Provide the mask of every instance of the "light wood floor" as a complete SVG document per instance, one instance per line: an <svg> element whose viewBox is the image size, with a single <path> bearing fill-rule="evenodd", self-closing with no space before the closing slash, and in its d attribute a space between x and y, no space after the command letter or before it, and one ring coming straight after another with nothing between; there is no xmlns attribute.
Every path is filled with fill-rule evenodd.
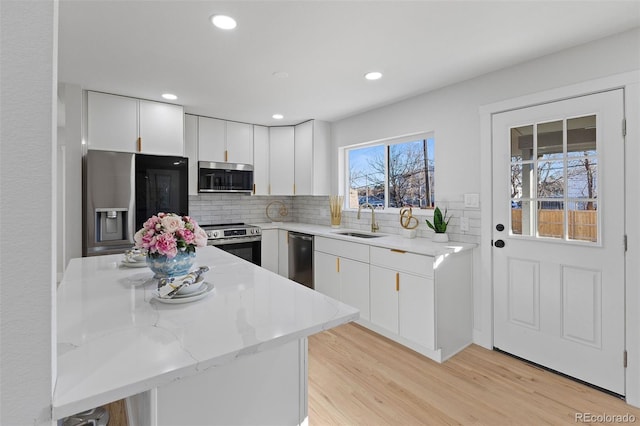
<svg viewBox="0 0 640 426"><path fill-rule="evenodd" d="M330 425L504 425L548 425L581 424L575 419L579 412L594 416L626 415L635 416L635 423L640 425L640 410L630 406L618 398L503 354L473 345L442 364L435 362L355 324L349 324L309 337L309 422L311 426ZM590 422L589 424L614 424L609 417L604 423Z"/></svg>

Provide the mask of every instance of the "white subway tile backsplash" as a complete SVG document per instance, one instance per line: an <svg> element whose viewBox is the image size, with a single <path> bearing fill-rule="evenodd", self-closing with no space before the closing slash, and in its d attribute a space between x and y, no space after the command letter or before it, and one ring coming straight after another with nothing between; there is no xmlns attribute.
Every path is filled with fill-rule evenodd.
<svg viewBox="0 0 640 426"><path fill-rule="evenodd" d="M243 194L204 194L189 197L190 215L202 225L234 222L257 223L271 222L265 211L270 202L277 201L284 203L288 210L288 215L280 221L326 225L330 225L329 196L254 196ZM451 218L448 230L449 237L453 241L476 243L480 242L480 231L481 221L479 209L465 209L462 194L458 199L435 202L442 210L446 209ZM343 211L341 227L366 231L370 231L371 210L361 211L361 219L357 220L357 211ZM400 234L401 227L398 214L382 210L375 210L376 220L380 228L379 232L394 234ZM426 226L425 215L415 215L419 222L417 236L430 238L434 233ZM460 216L469 217L470 230L463 233L460 229ZM270 215L277 219L279 204L270 207Z"/></svg>

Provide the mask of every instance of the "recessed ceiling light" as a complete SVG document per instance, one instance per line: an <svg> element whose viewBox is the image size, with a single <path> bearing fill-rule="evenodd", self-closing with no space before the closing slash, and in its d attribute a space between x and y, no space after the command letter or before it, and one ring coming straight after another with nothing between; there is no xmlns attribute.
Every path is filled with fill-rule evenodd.
<svg viewBox="0 0 640 426"><path fill-rule="evenodd" d="M271 117L277 120L280 120L284 118L285 117L281 114L275 114Z"/></svg>
<svg viewBox="0 0 640 426"><path fill-rule="evenodd" d="M283 71L278 71L271 74L276 78L285 78L289 77L289 74L287 72Z"/></svg>
<svg viewBox="0 0 640 426"><path fill-rule="evenodd" d="M373 71L374 72L369 72L365 74L365 78L368 80L377 80L381 78L382 77L382 73L381 72Z"/></svg>
<svg viewBox="0 0 640 426"><path fill-rule="evenodd" d="M162 93L162 98L169 100L176 100L177 98L177 96L173 94L169 93L164 93L163 95Z"/></svg>
<svg viewBox="0 0 640 426"><path fill-rule="evenodd" d="M237 25L236 21L231 17L224 15L213 15L211 18L211 22L218 28L227 30L234 29Z"/></svg>

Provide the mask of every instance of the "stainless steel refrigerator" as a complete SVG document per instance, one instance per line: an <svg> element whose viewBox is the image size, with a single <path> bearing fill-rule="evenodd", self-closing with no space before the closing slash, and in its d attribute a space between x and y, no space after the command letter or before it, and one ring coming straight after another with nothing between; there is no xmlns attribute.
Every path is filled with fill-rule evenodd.
<svg viewBox="0 0 640 426"><path fill-rule="evenodd" d="M160 212L171 212L183 215L188 215L188 159L183 157L163 156L94 150L89 150L83 160L83 256L120 253L132 247L134 234L149 217Z"/></svg>

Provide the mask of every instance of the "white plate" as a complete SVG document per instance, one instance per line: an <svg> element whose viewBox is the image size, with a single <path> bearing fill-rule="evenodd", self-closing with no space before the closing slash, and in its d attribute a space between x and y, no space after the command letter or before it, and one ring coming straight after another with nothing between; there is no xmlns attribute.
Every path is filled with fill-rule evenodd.
<svg viewBox="0 0 640 426"><path fill-rule="evenodd" d="M125 260L122 260L121 263L122 266L134 268L147 267L147 265L146 261L134 262L129 262Z"/></svg>
<svg viewBox="0 0 640 426"><path fill-rule="evenodd" d="M154 299L162 303L171 304L178 304L187 303L202 299L208 295L214 288L213 284L204 281L204 289L195 293L190 294L181 296L177 296L173 298L160 298L155 291L153 299Z"/></svg>
<svg viewBox="0 0 640 426"><path fill-rule="evenodd" d="M188 286L184 287L183 287L178 291L176 296L185 296L200 291L203 283L204 281L204 275L199 275L196 281L196 282ZM179 277L181 278L176 278L175 282L179 282L185 277Z"/></svg>

